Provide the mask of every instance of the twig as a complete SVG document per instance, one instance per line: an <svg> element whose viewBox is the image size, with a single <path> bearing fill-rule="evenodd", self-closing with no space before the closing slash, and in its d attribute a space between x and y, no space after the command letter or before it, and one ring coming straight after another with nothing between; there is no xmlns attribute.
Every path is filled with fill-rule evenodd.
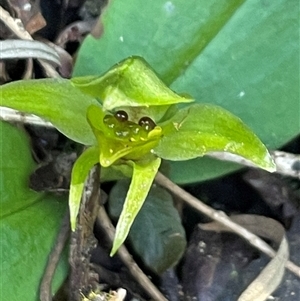
<svg viewBox="0 0 300 301"><path fill-rule="evenodd" d="M34 125L52 128L54 128L54 127L51 123L44 120L39 117L34 115L26 114L20 112L16 110L0 106L0 119L5 121L12 122L21 122L21 123Z"/></svg>
<svg viewBox="0 0 300 301"><path fill-rule="evenodd" d="M21 39L28 40L33 40L33 39L30 34L26 31L20 19L15 19L11 17L9 13L0 6L0 19L15 35ZM60 76L51 65L41 60L38 60L41 65L44 69L47 76L55 78L60 77Z"/></svg>
<svg viewBox="0 0 300 301"><path fill-rule="evenodd" d="M247 240L249 244L250 244L259 250L267 255L272 258L277 254L266 242L243 227L233 222L224 212L215 210L202 202L181 188L158 171L155 181L161 186L166 188L172 193L180 198L190 206L226 227L241 237ZM300 268L293 263L288 260L286 267L292 272L300 278Z"/></svg>
<svg viewBox="0 0 300 301"><path fill-rule="evenodd" d="M37 58L49 61L57 65L60 65L59 56L52 46L51 47L39 41L31 40L9 39L8 40L0 41L1 57L2 60L9 59L20 59Z"/></svg>
<svg viewBox="0 0 300 301"><path fill-rule="evenodd" d="M77 301L81 300L81 293L89 289L90 279L90 262L91 254L97 243L93 233L94 225L100 205L100 192L99 167L97 164L90 172L85 184L77 220L77 225L76 230L71 232L71 237L69 257L70 268L69 281L69 299L73 301Z"/></svg>
<svg viewBox="0 0 300 301"><path fill-rule="evenodd" d="M119 249L118 254L131 273L136 279L140 285L144 288L151 298L158 301L168 301L157 288L153 284L149 279L138 266L129 253L125 246L121 246ZM101 206L98 215L98 221L101 227L105 230L111 241L113 241L115 233L115 230L103 206Z"/></svg>
<svg viewBox="0 0 300 301"><path fill-rule="evenodd" d="M271 155L276 164L276 173L282 174L282 175L294 177L300 179L300 156L293 154L280 151L270 151ZM253 168L257 168L253 163L246 159L237 155L229 153L223 152L213 152L208 154L208 156L224 161L229 161Z"/></svg>
<svg viewBox="0 0 300 301"><path fill-rule="evenodd" d="M113 287L123 288L127 290L134 297L141 301L146 301L143 299L141 299L141 295L144 295L144 291L137 282L130 277L128 271L113 271L109 270L98 264L92 263L91 266L92 270L94 271L100 276L101 282L108 284Z"/></svg>
<svg viewBox="0 0 300 301"><path fill-rule="evenodd" d="M33 70L33 60L31 59L27 59L26 61L26 65L25 70L22 76L23 81L24 80L27 80L32 78Z"/></svg>
<svg viewBox="0 0 300 301"><path fill-rule="evenodd" d="M277 169L277 173L293 177L300 179L300 155L297 155L280 151L272 151L271 154L276 164Z"/></svg>
<svg viewBox="0 0 300 301"><path fill-rule="evenodd" d="M49 256L47 265L40 285L40 301L52 301L51 285L54 274L60 258L60 256L69 237L70 229L69 212L64 216L61 228L53 248Z"/></svg>

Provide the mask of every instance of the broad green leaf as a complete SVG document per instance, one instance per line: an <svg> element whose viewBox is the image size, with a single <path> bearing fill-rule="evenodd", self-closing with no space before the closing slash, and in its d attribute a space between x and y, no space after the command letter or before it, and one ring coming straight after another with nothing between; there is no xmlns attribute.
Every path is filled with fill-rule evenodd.
<svg viewBox="0 0 300 301"><path fill-rule="evenodd" d="M170 178L177 182L182 184L193 183L202 180L207 179L211 179L219 175L223 175L229 172L233 172L239 169L240 165L236 164L226 161L222 162L216 159L205 156L203 157L198 157L198 158L185 161L167 161L168 165L168 173L166 173Z"/></svg>
<svg viewBox="0 0 300 301"><path fill-rule="evenodd" d="M153 186L150 190L145 202L131 227L128 237L134 249L141 257L146 265L152 270L159 274L163 272L178 262L183 254L186 243L185 234L178 212L174 207L171 195L165 190L157 186ZM121 212L125 196L129 186L129 181L124 180L118 182L113 188L109 196L109 211L111 216L117 220Z"/></svg>
<svg viewBox="0 0 300 301"><path fill-rule="evenodd" d="M74 78L72 80L73 84L85 93L97 98L100 98L103 105L104 110L112 110L119 107L162 106L185 102L192 102L193 99L179 96L171 90L159 79L155 73L143 58L139 57L129 57L113 67L107 72L101 76L91 77L93 76Z"/></svg>
<svg viewBox="0 0 300 301"><path fill-rule="evenodd" d="M160 125L163 130L163 136L158 146L154 149L154 153L163 159L174 160L186 160L201 156L214 151L222 151L232 153L241 156L262 168L271 171L275 171L275 165L266 148L252 131L244 125L241 120L222 108L217 106L200 104L195 104L181 110L171 119Z"/></svg>
<svg viewBox="0 0 300 301"><path fill-rule="evenodd" d="M22 81L18 81L0 86L0 105L18 110L25 113L35 114L44 119L51 122L58 130L71 139L83 144L90 145L95 143L95 138L91 129L86 119L86 112L88 107L92 104L99 104L96 100L89 96L82 93L79 89L75 88L69 80L61 79L46 79Z"/></svg>
<svg viewBox="0 0 300 301"><path fill-rule="evenodd" d="M69 198L70 220L71 224L71 229L75 232L76 225L76 221L79 210L81 198L85 181L89 172L94 165L99 162L99 151L98 147L94 146L90 147L83 152L75 162L72 169L70 189Z"/></svg>
<svg viewBox="0 0 300 301"><path fill-rule="evenodd" d="M86 38L79 52L74 72L75 76L92 75L99 75L116 63L129 56L136 55L144 57L164 82L177 92L187 92L199 102L209 102L222 106L242 119L260 138L270 148L277 148L288 141L300 132L299 125L299 26L298 0L247 1L243 0L216 0L164 1L156 0L145 2L142 9L138 0L113 0L103 14L104 34L97 40L90 36ZM171 178L178 182L194 182L223 174L227 171L234 170L237 166L206 158L191 161L171 163Z"/></svg>
<svg viewBox="0 0 300 301"><path fill-rule="evenodd" d="M67 207L67 201L65 197L50 196L43 193L37 193L29 190L28 185L28 178L34 167L29 148L29 141L24 133L8 123L0 122L1 141L0 172L1 170L0 201L1 212L0 221L0 238L1 242L0 263L0 272L1 276L0 289L2 300L39 300L39 287L41 278L48 259L48 255L51 250L61 224L62 218L66 211ZM53 291L56 291L63 281L67 274L68 268L67 258L63 258L58 267L53 284Z"/></svg>
<svg viewBox="0 0 300 301"><path fill-rule="evenodd" d="M147 196L155 176L157 172L160 165L161 159L157 158L152 160L145 164L139 164L132 161L133 173L131 182L118 223L117 222L116 232L111 252L111 256L113 256L126 239L132 224L133 224L134 220L141 208Z"/></svg>
<svg viewBox="0 0 300 301"><path fill-rule="evenodd" d="M1 280L0 284L2 300L9 300L13 301L26 300L39 301L39 287L47 262L49 254L52 248L61 225L62 218L66 211L67 207L67 202L66 198L50 196L42 196L37 202L10 215L6 216L0 220L0 227L1 247L0 258L1 264L0 268ZM57 269L55 278L53 282L53 292L56 292L66 277L68 272L68 259L64 257Z"/></svg>
<svg viewBox="0 0 300 301"><path fill-rule="evenodd" d="M29 145L29 141L26 136L25 133L6 122L0 121L0 131L1 135L0 148L0 170L1 174L0 178L1 200L1 205L0 218L2 218L29 206L37 202L40 197L40 194L28 189L29 174L34 171L35 164L31 156Z"/></svg>

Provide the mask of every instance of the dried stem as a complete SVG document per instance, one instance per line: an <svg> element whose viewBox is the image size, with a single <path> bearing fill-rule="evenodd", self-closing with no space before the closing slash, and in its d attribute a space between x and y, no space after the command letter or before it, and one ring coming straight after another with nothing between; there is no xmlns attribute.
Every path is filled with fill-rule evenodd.
<svg viewBox="0 0 300 301"><path fill-rule="evenodd" d="M21 39L28 40L33 40L33 39L30 34L26 31L20 19L15 19L11 17L9 13L0 6L0 19L15 35ZM52 77L55 78L60 77L60 76L53 67L49 64L41 60L38 60L41 65L45 71L45 72L48 77Z"/></svg>
<svg viewBox="0 0 300 301"><path fill-rule="evenodd" d="M292 154L275 150L277 151L271 151L271 156L274 161L276 165L276 173L283 174L281 175L289 176L300 179L300 155ZM208 154L208 156L224 161L229 161L253 168L257 168L253 163L237 155L229 153L223 152L213 152Z"/></svg>
<svg viewBox="0 0 300 301"><path fill-rule="evenodd" d="M277 173L293 177L300 179L300 155L297 155L280 151L272 151L271 153L272 157L276 164L277 169Z"/></svg>
<svg viewBox="0 0 300 301"><path fill-rule="evenodd" d="M123 245L118 249L118 254L133 276L149 295L152 299L159 301L168 301L162 294L154 285L138 266L124 245ZM115 234L115 230L103 206L99 209L98 217L98 221L101 227L104 229L111 241L113 241Z"/></svg>
<svg viewBox="0 0 300 301"><path fill-rule="evenodd" d="M218 222L238 235L248 241L248 243L267 255L272 258L277 254L266 242L243 227L237 224L230 219L224 212L215 210L202 202L184 190L174 183L169 179L159 172L157 175L155 180L158 184L167 189L172 193L181 199L190 206L214 220ZM300 268L293 263L288 260L286 267L297 276L300 277Z"/></svg>
<svg viewBox="0 0 300 301"><path fill-rule="evenodd" d="M51 123L44 120L39 117L34 115L26 114L20 112L16 110L4 107L0 107L0 120L2 120L10 122L19 122L24 124L28 124L33 125L54 128L52 124Z"/></svg>
<svg viewBox="0 0 300 301"><path fill-rule="evenodd" d="M62 252L69 236L70 232L69 211L64 217L62 225L53 248L49 256L48 262L41 282L40 289L40 301L52 301L51 286L52 280L57 266Z"/></svg>
<svg viewBox="0 0 300 301"><path fill-rule="evenodd" d="M71 232L71 236L69 258L70 267L69 282L69 299L73 301L78 301L82 299L81 292L88 291L90 283L90 260L93 249L97 246L97 242L93 232L95 222L100 205L100 193L99 166L97 165L91 169L91 170L85 184L77 220L77 225L76 230Z"/></svg>

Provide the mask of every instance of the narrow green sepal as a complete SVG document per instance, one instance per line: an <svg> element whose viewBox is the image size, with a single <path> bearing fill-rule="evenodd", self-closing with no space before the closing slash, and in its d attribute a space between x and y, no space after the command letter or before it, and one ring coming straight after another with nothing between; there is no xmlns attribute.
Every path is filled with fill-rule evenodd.
<svg viewBox="0 0 300 301"><path fill-rule="evenodd" d="M79 210L81 198L85 181L89 172L94 165L98 163L99 157L99 149L96 145L85 150L79 157L75 162L72 170L69 197L70 222L72 231L75 231L76 227L76 221Z"/></svg>
<svg viewBox="0 0 300 301"><path fill-rule="evenodd" d="M125 240L128 234L136 216L141 208L147 196L159 167L161 162L161 158L157 158L150 161L145 164L139 164L132 161L131 163L133 167L133 174L132 179L125 201L116 229L116 232L110 256L114 255Z"/></svg>

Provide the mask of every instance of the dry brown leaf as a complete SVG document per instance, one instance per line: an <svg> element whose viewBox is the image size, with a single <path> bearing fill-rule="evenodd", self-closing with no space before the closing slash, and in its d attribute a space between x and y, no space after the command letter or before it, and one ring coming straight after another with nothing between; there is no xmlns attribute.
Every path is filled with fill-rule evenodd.
<svg viewBox="0 0 300 301"><path fill-rule="evenodd" d="M252 232L262 237L273 241L277 244L279 244L279 248L276 255L267 265L256 278L247 288L238 299L238 301L265 301L271 293L278 287L281 282L285 269L285 265L289 256L289 252L288 243L285 236L285 231L282 225L273 219L262 216L252 215L238 215L230 217L232 220ZM204 224L199 227L204 230L223 232L231 232L231 230L216 222L211 222L213 223Z"/></svg>

